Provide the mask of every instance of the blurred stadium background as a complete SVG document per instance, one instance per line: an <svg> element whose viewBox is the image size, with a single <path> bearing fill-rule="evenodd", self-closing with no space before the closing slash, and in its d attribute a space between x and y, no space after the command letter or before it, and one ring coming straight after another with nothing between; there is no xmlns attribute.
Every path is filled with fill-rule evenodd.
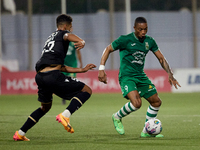
<svg viewBox="0 0 200 150"><path fill-rule="evenodd" d="M44 44L47 38L56 28L55 20L58 15L62 13L66 13L73 17L73 32L85 40L86 44L85 48L81 50L84 66L88 63L95 63L98 67L103 50L106 46L121 35L126 34L133 31L133 24L136 17L141 16L145 17L148 22L148 35L152 36L157 42L161 50L174 70L179 69L183 70L187 69L188 75L183 79L184 84L195 83L195 89L199 88L200 84L200 72L198 68L200 67L200 28L200 1L198 0L140 0L75 0L77 1L69 0L1 0L1 31L0 48L1 64L5 70L14 71L34 71L34 65L39 58ZM146 60L145 69L149 70L158 69L162 69L155 56L151 53L148 53ZM106 69L111 70L117 70L119 67L119 56L117 52L112 54L106 65ZM180 72L178 74L183 75Z"/></svg>

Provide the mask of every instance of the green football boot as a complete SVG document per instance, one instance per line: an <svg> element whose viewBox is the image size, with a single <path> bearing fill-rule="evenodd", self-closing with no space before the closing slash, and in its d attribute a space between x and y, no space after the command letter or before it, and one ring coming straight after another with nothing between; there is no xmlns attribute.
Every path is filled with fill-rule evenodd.
<svg viewBox="0 0 200 150"><path fill-rule="evenodd" d="M140 137L144 138L153 137L161 138L165 136L161 134L155 135L151 135L147 133L141 132L141 133Z"/></svg>
<svg viewBox="0 0 200 150"><path fill-rule="evenodd" d="M113 116L115 115L113 113L112 118L116 131L120 134L123 135L125 133L123 125L121 121L121 119L117 119Z"/></svg>

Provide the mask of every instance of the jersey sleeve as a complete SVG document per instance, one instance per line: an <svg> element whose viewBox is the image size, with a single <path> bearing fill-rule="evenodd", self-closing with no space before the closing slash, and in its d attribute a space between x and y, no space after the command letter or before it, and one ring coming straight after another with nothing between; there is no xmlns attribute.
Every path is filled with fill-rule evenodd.
<svg viewBox="0 0 200 150"><path fill-rule="evenodd" d="M67 33L71 33L67 30L66 30L62 31L63 42L64 40L64 35ZM68 40L67 39L67 41L68 41ZM70 41L69 40L69 42L70 42Z"/></svg>
<svg viewBox="0 0 200 150"><path fill-rule="evenodd" d="M158 46L155 40L152 38L152 46L150 50L153 52L155 52L159 50Z"/></svg>
<svg viewBox="0 0 200 150"><path fill-rule="evenodd" d="M113 50L117 50L120 49L120 50L125 48L125 42L123 36L120 36L120 37L111 43L111 45L113 49Z"/></svg>

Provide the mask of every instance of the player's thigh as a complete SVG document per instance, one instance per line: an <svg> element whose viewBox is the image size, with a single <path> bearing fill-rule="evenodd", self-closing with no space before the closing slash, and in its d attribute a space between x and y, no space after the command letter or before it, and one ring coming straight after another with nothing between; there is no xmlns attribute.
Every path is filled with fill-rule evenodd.
<svg viewBox="0 0 200 150"><path fill-rule="evenodd" d="M119 81L121 89L123 96L124 97L128 99L129 99L128 94L129 93L132 91L136 91L137 89L136 84L132 78L121 78Z"/></svg>
<svg viewBox="0 0 200 150"><path fill-rule="evenodd" d="M134 107L139 108L141 107L142 103L141 98L137 90L136 90L129 92L127 95L127 96L130 100Z"/></svg>
<svg viewBox="0 0 200 150"><path fill-rule="evenodd" d="M139 108L141 107L141 103L142 103L140 96L137 90L137 86L136 85L135 80L134 80L131 78L125 78L121 80L120 79L120 84L123 96L128 99L130 100L134 107Z"/></svg>
<svg viewBox="0 0 200 150"><path fill-rule="evenodd" d="M37 75L36 73L35 79L38 86L38 101L41 101L39 102L46 104L47 102L47 104L52 102L52 96L53 92L52 91L51 86L50 86L48 81L52 82L52 80L48 80L50 75L51 74L39 73Z"/></svg>
<svg viewBox="0 0 200 150"><path fill-rule="evenodd" d="M90 94L91 95L92 94L92 90L89 86L85 85L84 86L82 90L80 91L85 92L86 92Z"/></svg>
<svg viewBox="0 0 200 150"><path fill-rule="evenodd" d="M140 96L145 98L146 99L152 96L157 93L156 87L155 86L147 76L144 76L139 79L138 80L137 86L139 94L140 94Z"/></svg>
<svg viewBox="0 0 200 150"><path fill-rule="evenodd" d="M77 94L81 92L85 85L84 83L80 81L75 78L72 78L68 76L66 76L63 74L62 73L54 88L54 94L55 94L60 97L65 99L69 99L68 100L75 96Z"/></svg>

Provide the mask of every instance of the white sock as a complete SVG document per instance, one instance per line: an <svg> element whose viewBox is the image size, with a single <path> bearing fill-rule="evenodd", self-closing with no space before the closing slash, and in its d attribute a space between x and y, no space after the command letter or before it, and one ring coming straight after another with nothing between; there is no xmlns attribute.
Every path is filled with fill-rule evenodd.
<svg viewBox="0 0 200 150"><path fill-rule="evenodd" d="M24 136L25 136L25 132L24 132L21 130L19 130L18 133L19 135Z"/></svg>
<svg viewBox="0 0 200 150"><path fill-rule="evenodd" d="M69 118L71 115L70 111L67 109L62 113L63 116Z"/></svg>

